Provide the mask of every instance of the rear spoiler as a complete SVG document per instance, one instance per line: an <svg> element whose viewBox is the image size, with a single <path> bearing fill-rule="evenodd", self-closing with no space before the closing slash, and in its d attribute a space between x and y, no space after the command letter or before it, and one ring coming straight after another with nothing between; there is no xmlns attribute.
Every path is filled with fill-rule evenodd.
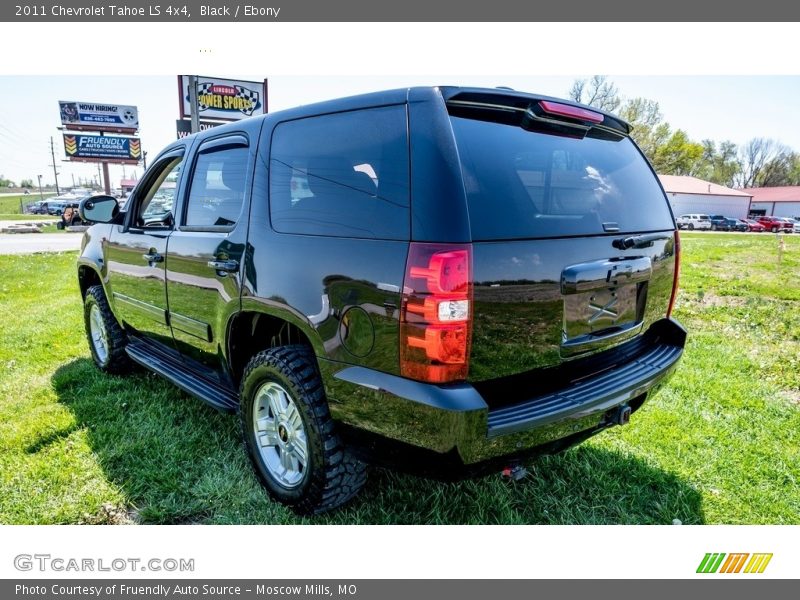
<svg viewBox="0 0 800 600"><path fill-rule="evenodd" d="M561 100L487 91L459 92L445 100L450 115L483 120L488 120L521 127L528 130L580 138L588 136L610 139L620 139L629 135L632 128L629 124L619 118L592 108Z"/></svg>

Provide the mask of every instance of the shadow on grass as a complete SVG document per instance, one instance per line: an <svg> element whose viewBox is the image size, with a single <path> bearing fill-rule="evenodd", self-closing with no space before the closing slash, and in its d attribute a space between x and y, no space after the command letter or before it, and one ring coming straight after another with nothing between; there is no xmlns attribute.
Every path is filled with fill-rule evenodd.
<svg viewBox="0 0 800 600"><path fill-rule="evenodd" d="M102 375L89 359L78 359L59 368L51 378L60 402L71 410L79 427L85 429L93 451L108 480L123 492L129 515L139 523L371 523L606 524L670 524L675 518L686 524L704 523L700 494L678 478L629 455L584 444L558 456L540 458L530 466L530 473L523 481L512 483L495 476L453 483L443 483L373 468L367 486L356 500L337 512L312 519L301 519L282 506L270 501L255 479L240 442L237 417L216 412L153 374L141 373L123 377ZM35 453L54 439L37 440L28 450ZM55 432L56 439L66 432Z"/></svg>

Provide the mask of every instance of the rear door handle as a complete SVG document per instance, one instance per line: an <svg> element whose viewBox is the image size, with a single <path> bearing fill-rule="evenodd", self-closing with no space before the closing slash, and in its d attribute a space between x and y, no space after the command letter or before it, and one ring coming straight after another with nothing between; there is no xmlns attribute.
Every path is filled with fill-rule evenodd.
<svg viewBox="0 0 800 600"><path fill-rule="evenodd" d="M219 272L234 272L238 270L239 266L239 262L235 260L212 260L207 262L208 266Z"/></svg>
<svg viewBox="0 0 800 600"><path fill-rule="evenodd" d="M142 258L149 263L155 263L163 261L163 256L157 253L148 253L142 255Z"/></svg>

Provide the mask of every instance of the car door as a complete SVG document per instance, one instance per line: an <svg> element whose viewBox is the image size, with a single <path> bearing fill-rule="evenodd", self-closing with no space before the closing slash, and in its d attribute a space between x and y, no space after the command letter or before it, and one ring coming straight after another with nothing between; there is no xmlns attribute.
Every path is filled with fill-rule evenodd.
<svg viewBox="0 0 800 600"><path fill-rule="evenodd" d="M178 225L169 242L169 254L166 273L170 320L174 340L187 365L209 377L225 379L225 329L229 319L240 307L240 272L247 239L247 210L253 158L248 138L244 133L235 133L207 140L200 145L192 160L191 175L187 183Z"/></svg>
<svg viewBox="0 0 800 600"><path fill-rule="evenodd" d="M124 225L117 226L107 243L106 257L108 265L110 296L114 312L122 324L130 333L151 338L174 349L171 331L168 322L165 276L167 244L174 227L173 207L182 182L183 147L161 157L148 172L129 202Z"/></svg>

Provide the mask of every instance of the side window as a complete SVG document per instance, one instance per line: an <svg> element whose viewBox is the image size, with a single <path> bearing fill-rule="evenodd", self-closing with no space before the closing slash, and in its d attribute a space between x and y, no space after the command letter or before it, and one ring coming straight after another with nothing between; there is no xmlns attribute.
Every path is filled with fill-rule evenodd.
<svg viewBox="0 0 800 600"><path fill-rule="evenodd" d="M192 177L184 222L185 226L230 226L235 224L239 217L244 200L249 151L246 146L214 147L205 153L202 149L197 157Z"/></svg>
<svg viewBox="0 0 800 600"><path fill-rule="evenodd" d="M172 226L174 222L173 209L175 203L179 179L184 157L178 156L165 161L162 168L138 204L134 225L140 227L163 227Z"/></svg>
<svg viewBox="0 0 800 600"><path fill-rule="evenodd" d="M330 236L384 239L408 239L410 224L409 195L409 155L405 106L390 106L300 119L279 124L273 133L270 160L270 213L272 226L277 232Z"/></svg>

